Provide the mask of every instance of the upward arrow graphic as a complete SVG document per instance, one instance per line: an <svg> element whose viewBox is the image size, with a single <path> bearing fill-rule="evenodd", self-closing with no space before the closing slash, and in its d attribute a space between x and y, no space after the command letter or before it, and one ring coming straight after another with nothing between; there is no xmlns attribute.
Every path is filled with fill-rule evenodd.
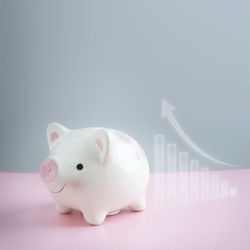
<svg viewBox="0 0 250 250"><path fill-rule="evenodd" d="M209 155L198 147L185 133L180 126L175 118L173 114L173 111L175 108L169 104L163 99L162 102L162 118L163 118L167 117L171 124L182 139L194 150L202 156L206 158L215 163L220 164L231 167L237 167L237 166L221 161L216 159Z"/></svg>

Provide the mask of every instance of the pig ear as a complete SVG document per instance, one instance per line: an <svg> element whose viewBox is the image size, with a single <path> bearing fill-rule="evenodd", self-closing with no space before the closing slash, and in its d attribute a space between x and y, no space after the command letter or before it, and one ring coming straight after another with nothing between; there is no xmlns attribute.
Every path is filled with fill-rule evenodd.
<svg viewBox="0 0 250 250"><path fill-rule="evenodd" d="M98 154L98 156L101 162L105 162L106 159L108 154L109 148L109 137L107 131L103 129L99 129L93 134L92 139L92 141L96 150Z"/></svg>
<svg viewBox="0 0 250 250"><path fill-rule="evenodd" d="M58 123L50 123L47 128L47 136L49 148L51 150L56 141L63 135L69 132L69 129L68 129L62 125Z"/></svg>

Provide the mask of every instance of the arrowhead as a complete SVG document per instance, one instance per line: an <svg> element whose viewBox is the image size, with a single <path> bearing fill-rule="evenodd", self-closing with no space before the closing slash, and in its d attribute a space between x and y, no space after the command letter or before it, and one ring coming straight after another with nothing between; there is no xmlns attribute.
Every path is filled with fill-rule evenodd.
<svg viewBox="0 0 250 250"><path fill-rule="evenodd" d="M175 109L173 106L168 103L163 99L162 102L162 116L163 118L170 113Z"/></svg>

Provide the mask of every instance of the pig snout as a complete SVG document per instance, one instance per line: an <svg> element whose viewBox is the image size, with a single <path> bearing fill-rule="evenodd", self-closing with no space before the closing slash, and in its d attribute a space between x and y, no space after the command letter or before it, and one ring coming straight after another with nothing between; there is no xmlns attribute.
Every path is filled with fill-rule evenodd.
<svg viewBox="0 0 250 250"><path fill-rule="evenodd" d="M53 180L57 174L57 169L58 167L56 161L50 158L44 159L40 166L40 175L43 180L43 181L48 182L54 181Z"/></svg>

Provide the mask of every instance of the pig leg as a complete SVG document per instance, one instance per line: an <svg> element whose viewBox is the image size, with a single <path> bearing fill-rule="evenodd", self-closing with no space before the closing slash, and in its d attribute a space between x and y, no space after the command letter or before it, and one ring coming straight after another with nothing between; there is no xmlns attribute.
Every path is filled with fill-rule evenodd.
<svg viewBox="0 0 250 250"><path fill-rule="evenodd" d="M145 201L145 197L143 197L139 199L138 200L133 202L130 204L130 208L134 211L143 211L145 208L146 203Z"/></svg>
<svg viewBox="0 0 250 250"><path fill-rule="evenodd" d="M63 214L71 212L72 209L65 207L57 203L56 204L56 209L58 213Z"/></svg>
<svg viewBox="0 0 250 250"><path fill-rule="evenodd" d="M82 212L84 216L85 221L90 224L93 225L98 225L102 224L106 217L107 213L108 212L101 212L103 211L95 212L84 212L86 211Z"/></svg>

